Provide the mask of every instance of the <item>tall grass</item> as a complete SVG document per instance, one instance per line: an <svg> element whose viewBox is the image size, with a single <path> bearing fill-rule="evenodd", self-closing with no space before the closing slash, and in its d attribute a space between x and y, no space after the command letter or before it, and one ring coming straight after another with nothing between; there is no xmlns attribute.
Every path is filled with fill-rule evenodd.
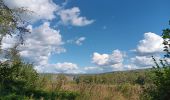
<svg viewBox="0 0 170 100"><path fill-rule="evenodd" d="M90 84L83 83L76 85L77 84L72 84L66 85L62 87L64 90L71 91L75 91L79 93L80 95L75 99L78 100L140 100L140 96L143 92L143 91L140 85L125 84L117 85L109 85L105 84L107 85L101 84L102 85L96 84Z"/></svg>
<svg viewBox="0 0 170 100"><path fill-rule="evenodd" d="M147 87L144 85L147 85L151 83L151 82L148 75L150 75L148 71L139 71L135 72L124 72L112 73L96 75L83 75L78 77L76 76L75 80L68 80L63 74L62 76L54 75L51 76L53 80L50 79L49 76L47 80L50 80L45 86L44 88L49 91L68 91L72 92L77 93L75 100L141 100L144 92L144 87ZM79 78L79 80L77 83L77 78ZM65 100L69 100L71 99L67 99Z"/></svg>

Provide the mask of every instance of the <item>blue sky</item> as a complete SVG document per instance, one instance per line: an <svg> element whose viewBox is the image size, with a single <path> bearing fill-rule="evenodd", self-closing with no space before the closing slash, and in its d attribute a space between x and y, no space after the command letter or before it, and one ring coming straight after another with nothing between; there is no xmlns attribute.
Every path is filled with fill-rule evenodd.
<svg viewBox="0 0 170 100"><path fill-rule="evenodd" d="M126 70L146 68L153 66L153 63L150 57L153 55L159 59L162 52L162 44L161 46L162 39L160 36L163 29L169 27L168 22L170 19L170 1L168 0L52 0L40 0L34 1L24 0L26 1L18 0L13 0L11 3L10 0L5 0L6 4L11 8L20 7L25 7L35 12L36 13L31 15L27 14L26 15L31 21L29 27L32 32L32 36L26 36L26 46L20 46L21 56L29 61L34 61L36 68L39 72L70 73L97 73L114 71L121 70ZM31 42L30 38L35 38L35 42ZM51 37L45 41L44 37ZM29 47L28 44L36 47ZM36 56L33 54L37 52ZM5 48L8 43L3 47ZM45 32L40 30L45 30ZM32 45L34 44L38 46Z"/></svg>

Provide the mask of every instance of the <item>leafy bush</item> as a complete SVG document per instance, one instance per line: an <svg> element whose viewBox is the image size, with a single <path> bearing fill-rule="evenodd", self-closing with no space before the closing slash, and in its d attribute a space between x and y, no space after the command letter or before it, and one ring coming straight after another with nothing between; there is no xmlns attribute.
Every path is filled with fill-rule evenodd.
<svg viewBox="0 0 170 100"><path fill-rule="evenodd" d="M152 88L148 87L147 89L146 87L149 99L154 100L170 100L170 65L168 61L167 61L170 57L170 29L166 29L162 31L164 32L163 33L162 36L164 40L163 44L164 44L165 48L164 46L164 51L167 53L165 54L163 59L160 59L160 61L158 64L155 58L153 56L154 63L155 61L154 72L153 70L154 75L153 80L153 84Z"/></svg>
<svg viewBox="0 0 170 100"><path fill-rule="evenodd" d="M14 49L9 50L8 53L9 54L8 57L9 60L2 62L0 62L0 92L0 96L7 96L11 94L22 95L24 95L26 91L31 89L35 89L36 85L36 81L38 78L38 74L33 68L33 66L34 65L25 63L21 60L17 50L13 48Z"/></svg>

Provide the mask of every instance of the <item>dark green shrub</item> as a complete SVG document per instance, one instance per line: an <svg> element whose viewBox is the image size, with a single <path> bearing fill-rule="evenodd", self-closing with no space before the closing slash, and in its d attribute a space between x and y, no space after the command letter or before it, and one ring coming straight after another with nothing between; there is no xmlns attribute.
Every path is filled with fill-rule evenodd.
<svg viewBox="0 0 170 100"><path fill-rule="evenodd" d="M30 100L29 97L18 95L14 94L10 94L2 97L1 95L0 100Z"/></svg>
<svg viewBox="0 0 170 100"><path fill-rule="evenodd" d="M135 84L136 83L140 85L144 85L145 83L145 77L141 76L137 76L139 77L135 80Z"/></svg>

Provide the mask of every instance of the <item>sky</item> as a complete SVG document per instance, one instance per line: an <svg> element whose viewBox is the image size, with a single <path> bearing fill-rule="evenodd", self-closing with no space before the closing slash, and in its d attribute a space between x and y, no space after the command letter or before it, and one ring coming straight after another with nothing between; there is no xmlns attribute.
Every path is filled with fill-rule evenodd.
<svg viewBox="0 0 170 100"><path fill-rule="evenodd" d="M151 57L153 55L156 59L160 59L163 52L163 44L162 46L163 39L161 38L162 30L169 27L168 22L170 19L170 1L168 0L11 0L4 0L5 4L11 9L18 8L22 7L29 10L34 13L27 12L21 15L22 19L29 21L29 25L27 27L31 32L31 34L26 34L24 37L24 45L20 45L18 49L23 60L34 64L35 68L38 72L49 73L100 73L116 71L150 68L155 65ZM5 49L11 48L18 40L14 35L13 37L9 36L4 37L2 41L2 48Z"/></svg>

